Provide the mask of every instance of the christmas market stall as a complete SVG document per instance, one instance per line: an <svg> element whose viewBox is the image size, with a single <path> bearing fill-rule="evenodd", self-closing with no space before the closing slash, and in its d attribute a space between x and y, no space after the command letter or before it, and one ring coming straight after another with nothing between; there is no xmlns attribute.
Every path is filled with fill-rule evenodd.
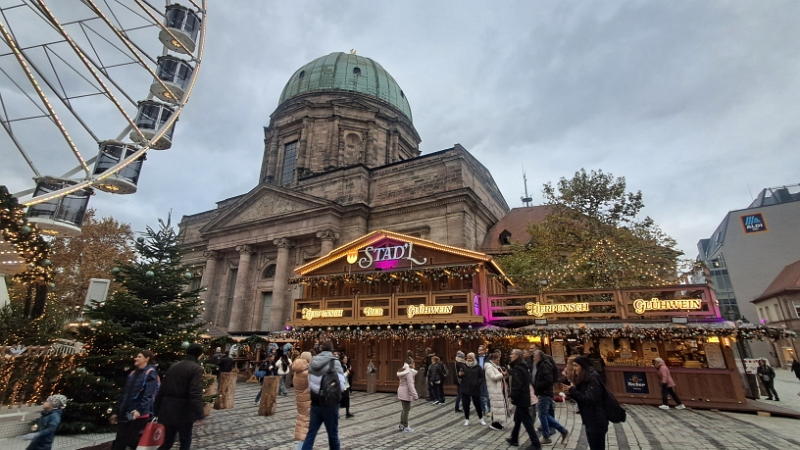
<svg viewBox="0 0 800 450"><path fill-rule="evenodd" d="M336 249L324 256L295 270L298 276L289 281L303 291L294 302L287 328L300 340L303 349L313 348L314 344L329 335L337 340L337 346L350 356L354 371L353 388L361 390L366 389L368 366L377 376L377 389L381 391L397 390L396 373L409 353L421 363L425 357L425 349L430 348L447 363L452 363L458 350L474 351L482 343L478 328L487 324L483 313L488 309L487 296L505 293L509 282L498 265L486 254L387 231L376 231ZM444 391L454 395L456 386L448 384Z"/></svg>
<svg viewBox="0 0 800 450"><path fill-rule="evenodd" d="M480 344L503 352L505 365L510 349L537 345L564 368L569 355L587 355L601 372L610 390L623 402L660 404L661 386L652 362L661 357L668 365L677 384L677 392L688 405L740 404L745 402L744 370L737 352L748 339L774 339L774 331L759 327L745 327L723 320L712 290L706 285L681 285L664 282L651 286L610 289L544 290L533 295L508 292L514 285L490 255L387 231L374 231L296 269L292 283L296 292L285 333L304 351L327 339L333 339L338 349L348 355L353 368L353 389L366 390L368 376L377 377L376 390L390 392L397 388L396 372L408 355L416 359L419 368L424 365L429 348L451 368L444 393L454 395L453 364L457 351L475 352Z"/></svg>

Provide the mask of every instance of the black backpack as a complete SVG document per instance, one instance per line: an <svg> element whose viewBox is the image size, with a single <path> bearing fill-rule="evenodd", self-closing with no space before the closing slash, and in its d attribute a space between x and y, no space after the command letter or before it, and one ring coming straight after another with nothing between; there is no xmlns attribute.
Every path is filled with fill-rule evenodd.
<svg viewBox="0 0 800 450"><path fill-rule="evenodd" d="M601 383L604 389L603 400L603 408L609 421L613 423L621 423L626 421L626 411L619 403L615 397L604 384Z"/></svg>
<svg viewBox="0 0 800 450"><path fill-rule="evenodd" d="M312 399L320 406L334 406L339 405L342 397L342 392L340 382L334 366L336 359L331 359L327 372L322 375L319 392L317 393L312 392Z"/></svg>

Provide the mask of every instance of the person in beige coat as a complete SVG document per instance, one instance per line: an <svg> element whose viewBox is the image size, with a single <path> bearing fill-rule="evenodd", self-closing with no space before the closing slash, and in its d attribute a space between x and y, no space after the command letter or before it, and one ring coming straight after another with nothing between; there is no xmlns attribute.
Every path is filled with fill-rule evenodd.
<svg viewBox="0 0 800 450"><path fill-rule="evenodd" d="M295 428L295 440L300 441L301 446L305 439L309 428L311 401L311 394L308 379L308 368L311 361L312 357L310 352L303 352L300 356L293 361L291 368L293 375L293 381L296 397L296 404L297 412Z"/></svg>
<svg viewBox="0 0 800 450"><path fill-rule="evenodd" d="M504 424L508 417L508 402L506 394L507 390L505 384L507 373L500 365L501 351L494 351L490 356L484 367L485 376L487 388L489 394L491 409L490 414L492 419L490 428L497 430L503 430Z"/></svg>

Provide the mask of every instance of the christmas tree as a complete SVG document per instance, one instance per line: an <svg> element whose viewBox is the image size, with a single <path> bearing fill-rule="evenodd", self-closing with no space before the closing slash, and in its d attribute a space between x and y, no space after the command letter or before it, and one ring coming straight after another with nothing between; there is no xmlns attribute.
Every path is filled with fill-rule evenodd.
<svg viewBox="0 0 800 450"><path fill-rule="evenodd" d="M113 269L112 273L123 288L113 293L105 303L94 302L84 314L90 325L81 330L81 341L86 343L86 350L77 365L77 369L65 377L66 388L65 393L71 400L64 413L62 432L98 431L107 428L110 411L123 387L128 373L133 369L133 358L144 349L155 353L161 377L169 366L183 358L183 347L198 340L202 324L198 319L200 312L199 290L187 291L186 287L193 276L181 265L181 251L178 246L178 237L169 221L160 223L158 231L148 227L144 236L138 237L135 244L136 260Z"/></svg>

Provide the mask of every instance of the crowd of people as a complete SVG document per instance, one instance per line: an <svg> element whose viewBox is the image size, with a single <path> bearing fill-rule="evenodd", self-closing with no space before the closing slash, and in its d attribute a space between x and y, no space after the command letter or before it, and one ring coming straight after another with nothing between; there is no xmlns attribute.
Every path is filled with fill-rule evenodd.
<svg viewBox="0 0 800 450"><path fill-rule="evenodd" d="M580 415L590 450L604 449L610 420L608 396L613 397L604 384L602 361L590 350L589 356L575 355L568 357L565 369L560 370L551 356L532 344L528 349L512 349L507 356L497 349L487 355L485 345L480 345L475 353L458 351L450 369L433 350L427 349L422 371L428 389L428 401L435 406L446 404L443 386L450 376L457 389L455 412L464 414L464 426L471 426L470 414L472 406L480 424L500 432L511 427L508 445L519 446L522 427L528 435L531 449L540 449L546 444L567 442L570 433L555 417L555 398L573 403L573 412ZM140 351L134 359L134 369L128 374L126 384L109 420L118 427L113 445L112 450L135 449L146 426L155 416L164 427L164 441L159 450L171 449L177 437L181 449L191 449L193 424L204 417L203 386L203 371L199 360L204 353L201 344L190 344L186 350L186 358L168 368L162 383L156 370L155 355L149 350ZM310 450L323 424L328 435L329 448L339 450L338 423L341 409L345 409L345 419L354 417L350 410L353 374L348 356L335 351L332 341L325 341L302 353L291 347L272 348L254 373L261 383L266 376L280 376L279 395L288 395L288 383L294 387L297 410L294 435L298 449ZM36 430L23 437L32 441L28 450L50 450L67 399L62 395L53 395L46 400ZM419 399L415 361L410 352L399 371L397 396L401 405L399 432L415 432L409 425L412 403ZM669 396L675 401L675 409L684 409L668 367L660 357L653 360L662 390L662 409L670 409ZM776 372L762 359L757 372L769 394L769 400L779 400L773 385ZM210 362L215 363L217 376L234 370L234 360L218 348ZM795 360L792 369L800 377L800 364ZM554 388L559 382L564 392L557 394ZM540 424L537 432L534 423L537 416ZM367 372L375 372L371 362ZM509 363L502 365L504 355ZM255 398L258 405L261 393Z"/></svg>

